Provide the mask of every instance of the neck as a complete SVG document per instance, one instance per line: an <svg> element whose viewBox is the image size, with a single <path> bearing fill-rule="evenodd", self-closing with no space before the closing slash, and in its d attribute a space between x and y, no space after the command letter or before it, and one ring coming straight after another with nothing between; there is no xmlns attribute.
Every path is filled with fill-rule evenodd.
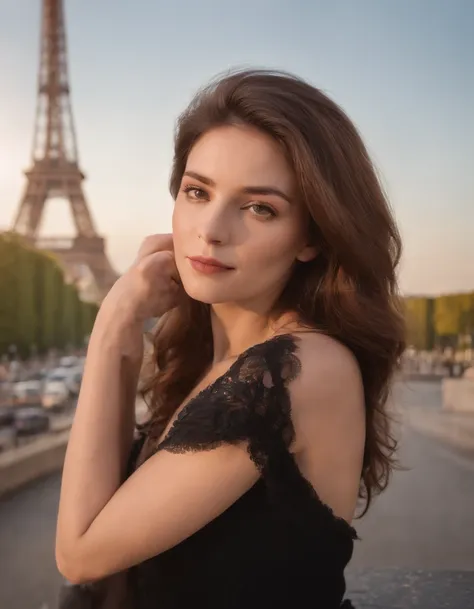
<svg viewBox="0 0 474 609"><path fill-rule="evenodd" d="M281 314L276 317L253 310L246 309L233 304L226 303L211 306L211 322L213 338L213 365L234 358L253 345L262 342L283 331L289 331L294 328L297 321L295 313L287 313Z"/></svg>

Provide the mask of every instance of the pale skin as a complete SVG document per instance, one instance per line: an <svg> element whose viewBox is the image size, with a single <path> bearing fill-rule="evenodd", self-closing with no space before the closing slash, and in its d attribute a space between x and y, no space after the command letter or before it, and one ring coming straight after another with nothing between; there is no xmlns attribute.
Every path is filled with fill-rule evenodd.
<svg viewBox="0 0 474 609"><path fill-rule="evenodd" d="M221 375L244 349L281 332L295 332L302 373L289 385L295 440L290 449L301 471L336 515L351 522L356 506L365 438L364 396L359 369L352 355L341 344L317 332L303 332L297 316L289 313L273 319L268 312L297 260L306 261L317 255L317 249L305 243L305 214L294 199L293 176L279 147L266 136L248 128L227 127L213 130L201 138L191 152L179 194L173 216L173 234L147 237L133 266L117 282L102 304L90 341L81 391L65 460L57 529L56 554L59 570L72 583L92 581L123 570L175 546L222 513L254 485L260 475L243 446L224 445L208 451L179 454L161 451L151 457L123 484L123 476L133 437L135 395L142 356L142 322L174 307L182 289L192 297L210 304L215 357L208 371L178 410L203 387ZM190 266L188 256L211 256L235 268L227 274L202 276ZM252 187L270 187L284 195L255 193ZM265 205L275 213L265 212Z"/></svg>

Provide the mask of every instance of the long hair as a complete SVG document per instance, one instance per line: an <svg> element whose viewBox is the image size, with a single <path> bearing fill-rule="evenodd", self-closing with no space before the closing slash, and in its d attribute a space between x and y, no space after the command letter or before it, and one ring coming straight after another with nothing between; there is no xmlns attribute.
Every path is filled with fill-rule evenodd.
<svg viewBox="0 0 474 609"><path fill-rule="evenodd" d="M397 444L386 408L392 374L404 349L404 322L397 288L396 269L401 255L401 240L389 207L364 144L355 127L340 107L319 90L293 75L278 71L247 70L230 73L212 82L198 93L178 120L175 136L174 158L170 182L171 195L176 198L190 151L199 138L210 129L223 125L244 124L258 128L279 143L294 172L299 198L309 211L311 218L311 235L318 246L319 253L315 260L296 266L275 308L297 311L302 322L323 331L348 347L359 362L365 393L366 417L366 441L359 496L365 500L365 514L374 495L385 489L396 461L395 454ZM205 372L212 359L212 337L209 306L184 295L178 306L161 318L154 333L153 372L145 382L143 392L151 410L149 437L157 439L176 410Z"/></svg>

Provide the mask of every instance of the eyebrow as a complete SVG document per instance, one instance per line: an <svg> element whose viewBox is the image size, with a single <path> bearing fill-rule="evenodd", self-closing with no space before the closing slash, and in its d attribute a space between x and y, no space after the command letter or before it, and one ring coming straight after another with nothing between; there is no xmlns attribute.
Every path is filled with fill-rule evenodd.
<svg viewBox="0 0 474 609"><path fill-rule="evenodd" d="M269 186L249 186L242 189L243 192L247 194L270 195L277 196L291 204L292 202L291 198L281 190L275 187ZM183 176L187 176L196 179L201 182L211 187L215 187L216 183L211 179L196 172L192 171L185 171Z"/></svg>

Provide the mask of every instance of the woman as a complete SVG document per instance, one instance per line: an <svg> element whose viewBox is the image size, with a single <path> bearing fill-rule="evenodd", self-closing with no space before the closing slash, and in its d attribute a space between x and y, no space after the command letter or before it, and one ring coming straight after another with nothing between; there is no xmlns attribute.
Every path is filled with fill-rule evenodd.
<svg viewBox="0 0 474 609"><path fill-rule="evenodd" d="M347 116L324 94L296 77L277 72L239 71L216 81L199 93L178 121L170 189L174 199L173 234L147 237L132 268L119 279L102 304L91 336L81 392L65 460L58 521L56 553L59 570L73 583L125 581L132 608L274 609L306 606L327 609L346 606L344 574L357 535L351 524L359 498L368 506L372 497L386 486L393 463L394 447L385 406L391 374L403 349L403 325L397 298L395 269L401 252L399 235L363 143ZM150 405L150 418L133 444L135 397L142 359L142 326L147 317L161 317L154 338L154 372L145 389Z"/></svg>

